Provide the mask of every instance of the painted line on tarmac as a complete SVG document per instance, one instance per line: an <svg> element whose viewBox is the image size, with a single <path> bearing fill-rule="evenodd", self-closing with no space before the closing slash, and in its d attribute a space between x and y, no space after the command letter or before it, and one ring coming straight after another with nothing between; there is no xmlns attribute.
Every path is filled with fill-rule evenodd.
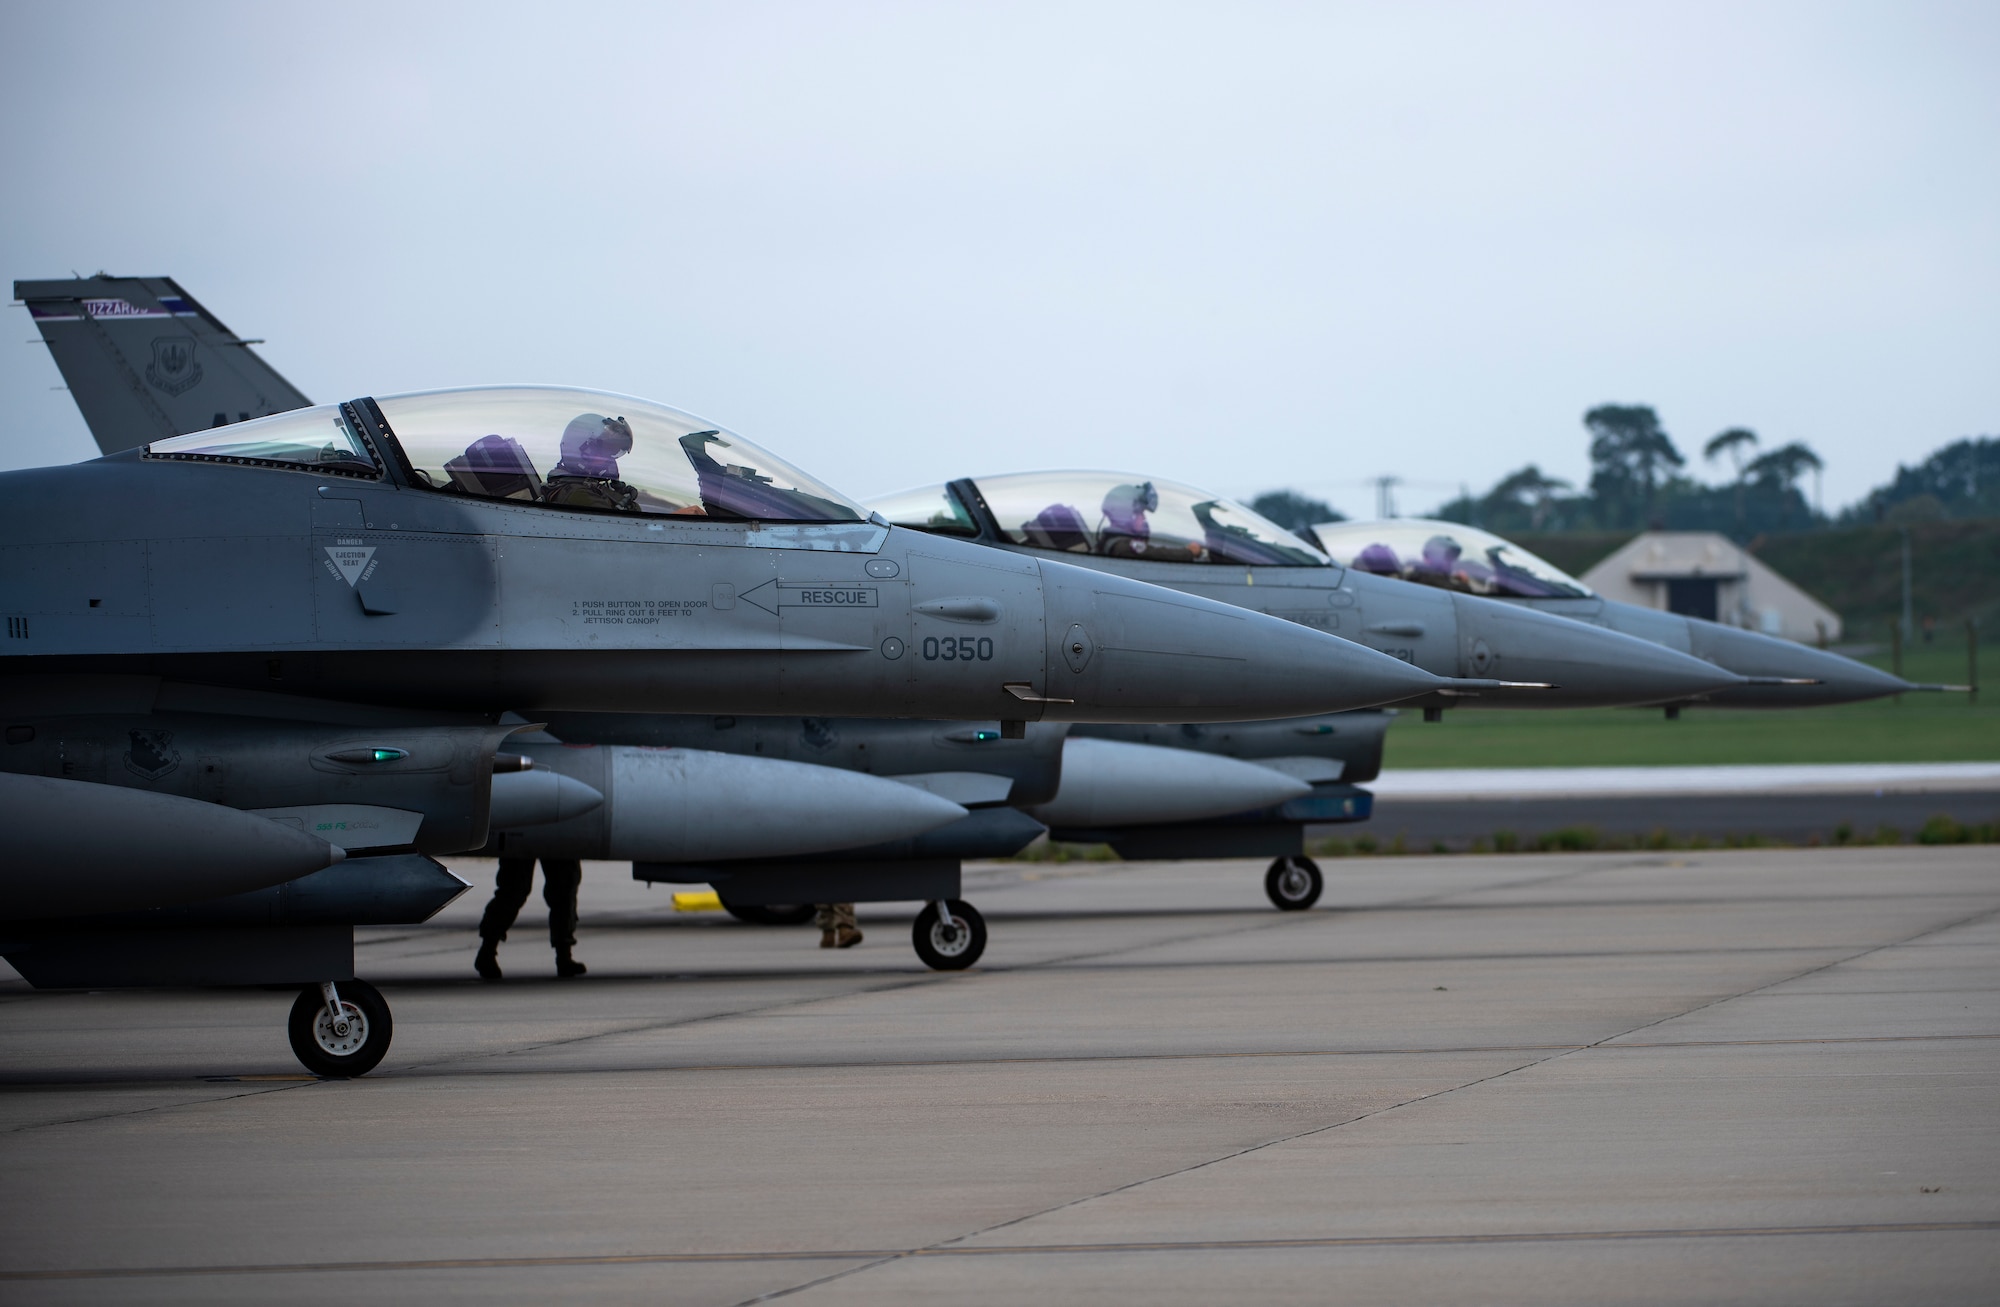
<svg viewBox="0 0 2000 1307"><path fill-rule="evenodd" d="M1668 1041L1402 1047L1369 1047L1350 1049L1296 1049L1161 1053L1047 1055L1004 1057L798 1062L701 1063L676 1066L620 1067L574 1071L536 1067L483 1070L467 1074L522 1075L577 1074L622 1074L632 1072L749 1072L854 1069L859 1070L1186 1061L1535 1053L1570 1053L1588 1051L1661 1050L1803 1045L1829 1045L2000 1040L2000 1033L1943 1034ZM379 1073L373 1079L389 1079L394 1073Z"/></svg>
<svg viewBox="0 0 2000 1307"><path fill-rule="evenodd" d="M2000 1231L2000 1220L1571 1231L1537 1231L1419 1235L1361 1235L1280 1239L1149 1241L857 1249L607 1254L565 1256L387 1260L329 1262L0 1271L0 1282L177 1277L316 1274L336 1272L387 1272L605 1266L648 1264L831 1261L1203 1251L1268 1251L1352 1248L1761 1238L1875 1234L1904 1234Z"/></svg>
<svg viewBox="0 0 2000 1307"><path fill-rule="evenodd" d="M675 1066L615 1067L579 1070L562 1068L503 1068L441 1073L432 1068L399 1068L369 1077L382 1082L418 1070L428 1074L514 1075L749 1072L817 1070L947 1068L973 1066L1092 1064L1096 1063L1403 1056L1440 1056L1478 1054L1687 1049L2000 1040L2000 1033L1951 1033L1939 1034L1670 1041L1404 1047L1370 1047L1351 1049L1294 1049L1172 1053L1097 1054L848 1061L704 1063ZM196 1079L213 1084L276 1082L291 1084L339 1082L344 1078L304 1074L256 1075L205 1075ZM181 1081L34 1081L0 1079L0 1088L47 1090L73 1085L168 1084Z"/></svg>

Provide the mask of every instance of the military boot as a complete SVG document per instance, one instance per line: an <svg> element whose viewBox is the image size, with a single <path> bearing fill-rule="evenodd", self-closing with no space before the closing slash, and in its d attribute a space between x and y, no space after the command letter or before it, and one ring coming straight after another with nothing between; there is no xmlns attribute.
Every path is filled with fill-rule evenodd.
<svg viewBox="0 0 2000 1307"><path fill-rule="evenodd" d="M557 950L556 957L556 975L560 978L570 978L586 974L587 969L583 963L574 959L569 948Z"/></svg>
<svg viewBox="0 0 2000 1307"><path fill-rule="evenodd" d="M502 971L497 959L497 939L486 938L482 940L474 962L475 970L482 980L492 982L502 980Z"/></svg>

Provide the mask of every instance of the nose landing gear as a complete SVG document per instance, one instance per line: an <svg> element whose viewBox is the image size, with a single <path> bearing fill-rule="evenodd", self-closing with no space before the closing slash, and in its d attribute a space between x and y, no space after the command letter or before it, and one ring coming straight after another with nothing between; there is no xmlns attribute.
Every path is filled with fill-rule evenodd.
<svg viewBox="0 0 2000 1307"><path fill-rule="evenodd" d="M387 1052L394 1027L387 1003L373 986L358 979L305 986L295 1001L286 1026L294 1054L307 1070L324 1077L358 1077L375 1068Z"/></svg>
<svg viewBox="0 0 2000 1307"><path fill-rule="evenodd" d="M1284 911L1300 911L1310 908L1320 897L1324 887L1323 875L1314 860L1301 854L1274 859L1268 870L1265 880L1266 894L1277 908Z"/></svg>
<svg viewBox="0 0 2000 1307"><path fill-rule="evenodd" d="M914 949L927 966L940 970L956 970L971 967L982 954L987 940L987 929L982 916L968 902L951 899L927 903L917 916L913 926Z"/></svg>

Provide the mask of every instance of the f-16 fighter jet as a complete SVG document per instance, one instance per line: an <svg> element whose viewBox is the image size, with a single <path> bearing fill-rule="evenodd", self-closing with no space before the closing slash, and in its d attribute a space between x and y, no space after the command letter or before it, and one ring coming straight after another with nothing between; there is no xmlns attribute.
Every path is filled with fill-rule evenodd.
<svg viewBox="0 0 2000 1307"><path fill-rule="evenodd" d="M892 525L978 542L1020 557L1057 558L1106 574L1141 580L1264 613L1360 643L1442 676L1492 678L1500 683L1480 688L1443 687L1423 705L1430 711L1474 696L1481 707L1613 706L1691 699L1743 683L1742 677L1684 653L1603 629L1579 631L1577 624L1469 594L1424 591L1334 563L1320 550L1233 500L1163 479L1111 472L1063 471L969 478L880 498L875 511ZM1086 650L1063 647L1066 656L1081 657Z"/></svg>
<svg viewBox="0 0 2000 1307"><path fill-rule="evenodd" d="M1311 528L1317 542L1337 562L1357 572L1416 583L1443 592L1483 596L1613 630L1699 657L1746 678L1746 683L1714 691L1695 700L1672 700L1666 706L1670 715L1686 702L1733 708L1790 708L1860 701L1905 692L1947 688L1913 684L1855 660L1788 640L1716 622L1604 599L1580 581L1519 546L1479 528L1427 519L1328 522Z"/></svg>
<svg viewBox="0 0 2000 1307"><path fill-rule="evenodd" d="M893 528L815 478L717 425L642 399L554 387L493 387L352 400L163 439L85 464L0 474L0 696L8 706L0 772L81 784L47 812L14 793L9 808L54 832L89 825L117 835L99 861L120 865L141 820L124 790L143 790L235 812L202 812L218 853L255 862L230 816L263 811L321 841L273 851L259 891L241 877L221 888L266 893L318 865L365 887L372 853L421 861L433 897L451 890L427 855L479 849L489 837L494 761L512 725L501 714L582 711L827 714L992 719L1017 736L1031 720L1233 720L1360 707L1451 687L1451 681L1299 625L1101 573ZM272 905L223 908L159 874L151 900L122 891L106 908L177 913L171 921L104 923L61 896L0 904L7 956L40 983L304 983L293 1042L350 1067L368 1060L389 1018L377 995L352 979L351 924L299 924ZM331 839L342 803L405 814L346 844ZM16 869L16 878L114 874L62 865Z"/></svg>

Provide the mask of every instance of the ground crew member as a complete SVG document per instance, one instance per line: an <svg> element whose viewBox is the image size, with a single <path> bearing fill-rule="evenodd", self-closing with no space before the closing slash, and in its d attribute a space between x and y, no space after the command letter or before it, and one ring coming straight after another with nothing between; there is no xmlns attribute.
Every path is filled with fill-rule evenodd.
<svg viewBox="0 0 2000 1307"><path fill-rule="evenodd" d="M536 860L532 858L501 858L494 892L480 922L481 945L475 959L475 969L481 978L492 982L503 978L497 958L497 946L506 936L528 896ZM550 942L555 952L557 977L568 978L586 974L586 966L573 958L581 871L580 861L572 859L543 859L544 899L548 907Z"/></svg>
<svg viewBox="0 0 2000 1307"><path fill-rule="evenodd" d="M820 948L847 948L859 944L865 938L856 923L854 903L831 904L817 904L815 920L821 931Z"/></svg>

